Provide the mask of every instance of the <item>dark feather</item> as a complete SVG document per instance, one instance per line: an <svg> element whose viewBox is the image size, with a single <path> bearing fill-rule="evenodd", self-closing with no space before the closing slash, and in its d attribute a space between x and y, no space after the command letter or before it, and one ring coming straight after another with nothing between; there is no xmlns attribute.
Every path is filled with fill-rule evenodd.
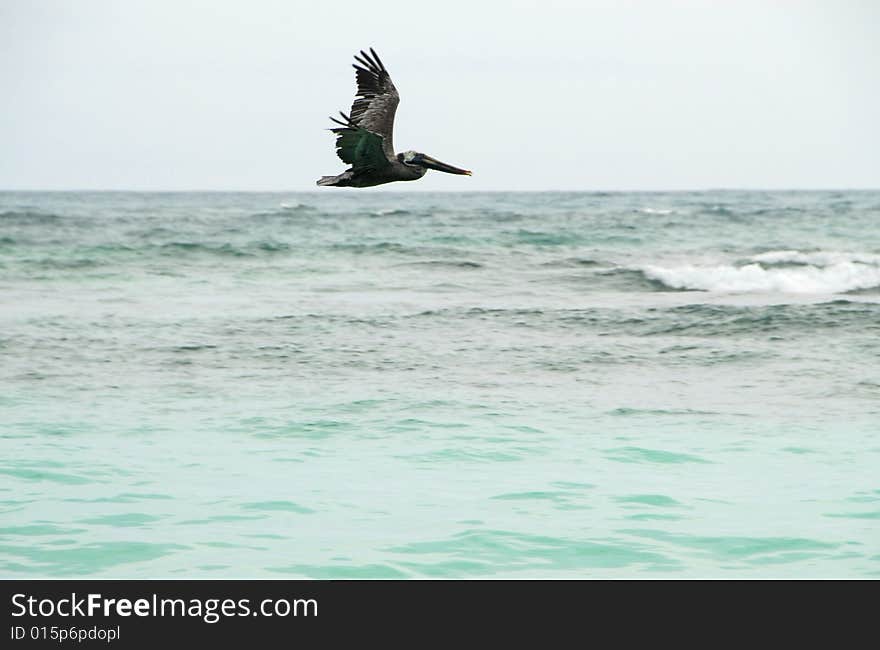
<svg viewBox="0 0 880 650"><path fill-rule="evenodd" d="M391 164L384 151L382 137L364 129L354 126L341 126L341 127L329 129L337 135L336 145L337 154L342 161L350 165L352 171L359 172L371 170L381 170Z"/></svg>
<svg viewBox="0 0 880 650"><path fill-rule="evenodd" d="M371 54L372 54L373 58L378 65L378 66L383 72L387 72L384 65L377 54L371 46L370 50Z"/></svg>
<svg viewBox="0 0 880 650"><path fill-rule="evenodd" d="M370 47L370 54L364 51L354 55L357 87L357 93L350 112L350 124L380 136L385 154L389 160L394 159L393 138L393 126L396 110L399 103L399 96L390 76L374 50Z"/></svg>
<svg viewBox="0 0 880 650"><path fill-rule="evenodd" d="M338 155L343 162L352 165L352 171L376 170L390 165L395 158L392 139L394 118L400 99L387 71L375 51L370 47L370 55L362 50L353 57L357 63L352 65L356 71L357 93L348 116L340 111L341 120L331 116L331 121L340 126L329 129L337 136L336 146Z"/></svg>

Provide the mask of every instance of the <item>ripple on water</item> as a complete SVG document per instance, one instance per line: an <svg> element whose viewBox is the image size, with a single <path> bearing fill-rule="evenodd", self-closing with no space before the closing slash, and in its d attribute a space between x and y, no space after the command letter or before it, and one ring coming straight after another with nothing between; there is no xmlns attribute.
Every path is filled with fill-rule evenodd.
<svg viewBox="0 0 880 650"><path fill-rule="evenodd" d="M291 512L301 514L313 514L315 510L302 506L291 501L280 500L276 501L270 501L246 503L241 505L242 509L270 512L278 512L276 511Z"/></svg>
<svg viewBox="0 0 880 650"><path fill-rule="evenodd" d="M80 575L92 575L117 566L151 561L189 548L179 544L124 541L93 543L77 545L73 540L57 540L52 547L47 544L41 546L27 545L0 545L0 554L12 558L17 558L18 561L6 560L0 567L4 572L46 575L57 577Z"/></svg>
<svg viewBox="0 0 880 650"><path fill-rule="evenodd" d="M59 535L70 535L82 533L86 529L80 528L73 528L63 527L48 523L39 523L31 525L6 527L0 529L0 538L11 536L36 536Z"/></svg>
<svg viewBox="0 0 880 650"><path fill-rule="evenodd" d="M387 550L402 557L398 564L421 576L450 578L473 576L487 576L500 572L532 570L569 572L634 567L650 570L666 570L678 568L675 560L657 552L646 550L638 544L608 540L596 541L525 534L502 530L467 530L443 540L416 542L391 548Z"/></svg>
<svg viewBox="0 0 880 650"><path fill-rule="evenodd" d="M665 495L657 494L639 494L617 497L614 499L621 503L627 504L644 505L658 507L682 507L681 503L674 499Z"/></svg>
<svg viewBox="0 0 880 650"><path fill-rule="evenodd" d="M871 503L880 501L880 490L874 490L872 491L859 491L853 496L846 498L846 501L861 503Z"/></svg>
<svg viewBox="0 0 880 650"><path fill-rule="evenodd" d="M663 510L674 509L681 509L687 507L678 501L668 496L659 494L636 494L616 497L613 499L628 510L641 510L641 512L625 515L624 519L636 521L674 521L683 519L683 515L666 512Z"/></svg>
<svg viewBox="0 0 880 650"><path fill-rule="evenodd" d="M588 504L584 490L594 487L588 484L560 482L552 484L554 488L561 488L556 490L537 490L518 492L511 492L492 496L491 500L508 501L519 513L524 513L532 507L547 504L558 510L581 510L590 509L594 506Z"/></svg>
<svg viewBox="0 0 880 650"><path fill-rule="evenodd" d="M244 521L266 519L265 515L230 515L217 515L200 519L189 519L177 522L176 525L209 525L219 523L226 523Z"/></svg>
<svg viewBox="0 0 880 650"><path fill-rule="evenodd" d="M281 438L301 438L317 440L322 440L338 434L355 430L355 426L351 422L332 420L315 420L317 421L297 422L293 421L280 425L260 425L256 426L245 424L244 430L251 432L254 437L270 439Z"/></svg>
<svg viewBox="0 0 880 650"><path fill-rule="evenodd" d="M346 579L397 579L413 577L411 575L390 565L380 564L349 565L345 564L333 565L295 565L276 567L268 567L267 570L274 573L289 574L314 579L323 580Z"/></svg>
<svg viewBox="0 0 880 650"><path fill-rule="evenodd" d="M647 416L651 417L669 415L718 415L717 413L709 411L704 411L689 409L643 409L624 407L619 407L607 413L613 416Z"/></svg>
<svg viewBox="0 0 880 650"><path fill-rule="evenodd" d="M607 450L607 458L612 461L628 463L662 463L666 464L675 463L708 463L712 462L695 455L635 447L622 447Z"/></svg>
<svg viewBox="0 0 880 650"><path fill-rule="evenodd" d="M96 517L88 519L79 520L77 523L118 527L138 527L159 521L162 517L138 513L122 513Z"/></svg>
<svg viewBox="0 0 880 650"><path fill-rule="evenodd" d="M430 467L442 463L479 463L512 462L523 460L521 455L501 451L453 448L446 448L434 451L395 457L405 460Z"/></svg>
<svg viewBox="0 0 880 650"><path fill-rule="evenodd" d="M530 491L526 492L509 493L493 496L492 499L505 500L548 500L556 502L566 501L569 495L564 492L540 491Z"/></svg>
<svg viewBox="0 0 880 650"><path fill-rule="evenodd" d="M558 481L551 484L555 487L570 490L579 490L592 489L596 487L596 484L574 482L564 481Z"/></svg>
<svg viewBox="0 0 880 650"><path fill-rule="evenodd" d="M8 468L0 468L0 474L7 475L16 478L31 481L47 481L70 485L86 484L93 482L89 479L79 475L57 472L52 472L39 469L21 468Z"/></svg>
<svg viewBox="0 0 880 650"><path fill-rule="evenodd" d="M154 493L121 493L111 497L83 498L68 498L63 500L70 502L95 503L129 503L147 500L169 500L174 498L170 495Z"/></svg>
<svg viewBox="0 0 880 650"><path fill-rule="evenodd" d="M824 515L825 517L859 519L880 520L880 510L876 510L874 511L866 511L842 513L828 513Z"/></svg>
<svg viewBox="0 0 880 650"><path fill-rule="evenodd" d="M636 537L652 539L657 542L695 551L710 556L719 561L740 561L749 564L770 564L794 562L821 557L844 557L839 553L835 553L842 545L838 543L825 542L804 538L782 537L706 536L679 534L650 529L632 529L618 531Z"/></svg>

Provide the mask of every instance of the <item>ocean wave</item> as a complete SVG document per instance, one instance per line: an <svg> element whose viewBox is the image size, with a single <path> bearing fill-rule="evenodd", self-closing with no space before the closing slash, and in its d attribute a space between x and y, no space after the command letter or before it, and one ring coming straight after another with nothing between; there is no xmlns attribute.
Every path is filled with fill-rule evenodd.
<svg viewBox="0 0 880 650"><path fill-rule="evenodd" d="M793 214L801 214L807 211L803 208L794 206L773 206L775 207L759 208L751 210L748 214L755 216L769 215L771 216Z"/></svg>
<svg viewBox="0 0 880 650"><path fill-rule="evenodd" d="M371 243L336 243L326 246L330 250L347 254L372 256L376 255L382 256L387 255L415 256L421 258L430 257L441 258L454 261L462 261L461 257L467 260L471 252L465 249L446 246L430 246L402 243L390 241Z"/></svg>
<svg viewBox="0 0 880 650"><path fill-rule="evenodd" d="M820 267L826 267L842 263L850 262L868 265L880 266L880 255L868 253L861 253L826 251L803 252L795 250L785 250L783 251L771 251L752 256L749 261L758 263L763 266L808 265Z"/></svg>
<svg viewBox="0 0 880 650"><path fill-rule="evenodd" d="M445 268L454 269L477 269L484 268L484 265L476 262L466 260L462 261L452 260L425 260L423 261L409 262L397 265L412 267L412 266L436 268L441 269Z"/></svg>
<svg viewBox="0 0 880 650"><path fill-rule="evenodd" d="M770 251L750 258L746 263L709 266L688 264L677 266L647 265L639 268L646 278L657 281L670 288L676 289L721 292L817 294L843 293L880 287L880 256L861 253L778 251Z"/></svg>
<svg viewBox="0 0 880 650"><path fill-rule="evenodd" d="M175 258L179 260L222 258L252 258L284 254L290 251L291 246L287 243L270 240L260 240L240 244L224 243L206 243L181 241L158 244L150 244L134 247L122 244L112 245L100 245L81 247L47 256L38 255L15 259L15 265L28 273L33 270L90 270L102 267L109 267L137 263L154 258Z"/></svg>
<svg viewBox="0 0 880 650"><path fill-rule="evenodd" d="M175 256L197 254L238 257L248 257L263 254L269 254L289 251L290 247L287 243L268 240L264 240L235 245L230 243L214 244L181 241L175 242L170 242L158 245L158 249L162 255L171 255Z"/></svg>
<svg viewBox="0 0 880 650"><path fill-rule="evenodd" d="M717 204L700 204L703 211L716 215L725 216L739 216L736 210L732 209L728 206Z"/></svg>
<svg viewBox="0 0 880 650"><path fill-rule="evenodd" d="M776 333L786 337L792 337L804 332L814 335L817 329L832 329L864 332L868 330L877 330L880 316L880 304L856 302L845 300L833 300L825 303L809 304L787 304L760 306L741 306L704 304L684 305L672 308L645 322L644 335L679 335L713 337L737 336L741 335L750 336L759 331L765 334Z"/></svg>
<svg viewBox="0 0 880 650"><path fill-rule="evenodd" d="M480 212L480 216L488 221L497 222L519 221L528 219L528 215L511 210L497 209L485 209Z"/></svg>
<svg viewBox="0 0 880 650"><path fill-rule="evenodd" d="M529 244L537 246L551 246L574 245L582 243L584 236L578 233L566 232L561 232L536 231L525 229L520 229L511 233L514 237L517 244Z"/></svg>
<svg viewBox="0 0 880 650"><path fill-rule="evenodd" d="M25 260L25 264L39 269L52 270L66 270L89 269L96 268L102 265L100 261L96 259L85 257L77 258L49 258L31 259Z"/></svg>
<svg viewBox="0 0 880 650"><path fill-rule="evenodd" d="M667 291L682 287L673 287L658 278L652 277L643 269L637 269L622 267L617 267L610 269L597 271L590 280L595 285L601 281L603 289L617 289L629 291L637 290L642 291Z"/></svg>
<svg viewBox="0 0 880 650"><path fill-rule="evenodd" d="M37 211L23 210L8 211L0 212L0 224L13 224L17 225L38 224L54 223L62 219L59 215L52 213Z"/></svg>
<svg viewBox="0 0 880 650"><path fill-rule="evenodd" d="M566 258L553 260L542 263L541 266L548 267L575 268L596 267L607 266L609 263L594 259L582 257L570 257Z"/></svg>
<svg viewBox="0 0 880 650"><path fill-rule="evenodd" d="M371 212L371 216L379 217L392 216L404 216L413 215L414 213L409 210L397 208L384 208L386 209L381 209Z"/></svg>
<svg viewBox="0 0 880 650"><path fill-rule="evenodd" d="M318 217L327 216L315 206L304 203L289 203L281 202L277 208L261 210L249 214L247 218L256 221L284 221L306 219L312 219Z"/></svg>

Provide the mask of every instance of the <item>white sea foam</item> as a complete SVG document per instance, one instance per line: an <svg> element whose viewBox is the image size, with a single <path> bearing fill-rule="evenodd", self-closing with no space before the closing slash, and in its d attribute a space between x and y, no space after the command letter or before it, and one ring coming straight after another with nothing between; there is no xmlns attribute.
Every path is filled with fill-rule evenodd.
<svg viewBox="0 0 880 650"><path fill-rule="evenodd" d="M859 263L869 265L880 265L880 255L865 253L859 253L828 251L802 252L795 250L785 250L783 251L772 251L753 256L750 260L763 264L799 264L825 267L848 262Z"/></svg>
<svg viewBox="0 0 880 650"><path fill-rule="evenodd" d="M880 286L880 256L871 254L828 252L771 251L753 257L745 265L690 265L668 266L649 265L639 268L646 276L672 288L725 292L757 292L811 294L841 293ZM766 264L794 264L798 266L782 268L765 268Z"/></svg>
<svg viewBox="0 0 880 650"><path fill-rule="evenodd" d="M651 214L666 215L674 213L675 211L671 209L662 209L647 207L635 209L635 212L638 212L647 214Z"/></svg>

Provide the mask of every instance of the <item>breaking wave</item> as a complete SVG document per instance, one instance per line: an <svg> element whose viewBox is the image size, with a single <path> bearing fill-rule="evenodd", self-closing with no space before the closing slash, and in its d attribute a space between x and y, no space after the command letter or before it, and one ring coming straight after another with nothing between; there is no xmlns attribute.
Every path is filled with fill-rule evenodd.
<svg viewBox="0 0 880 650"><path fill-rule="evenodd" d="M673 289L696 290L720 292L819 294L843 293L880 287L880 255L860 253L782 251L770 251L750 258L741 263L715 266L695 265L666 266L646 265L639 269L646 277Z"/></svg>
<svg viewBox="0 0 880 650"><path fill-rule="evenodd" d="M876 266L880 266L880 255L876 254L836 252L830 251L801 252L794 250L772 251L756 255L749 259L764 266L809 265L820 267L826 267L842 263L850 262Z"/></svg>

